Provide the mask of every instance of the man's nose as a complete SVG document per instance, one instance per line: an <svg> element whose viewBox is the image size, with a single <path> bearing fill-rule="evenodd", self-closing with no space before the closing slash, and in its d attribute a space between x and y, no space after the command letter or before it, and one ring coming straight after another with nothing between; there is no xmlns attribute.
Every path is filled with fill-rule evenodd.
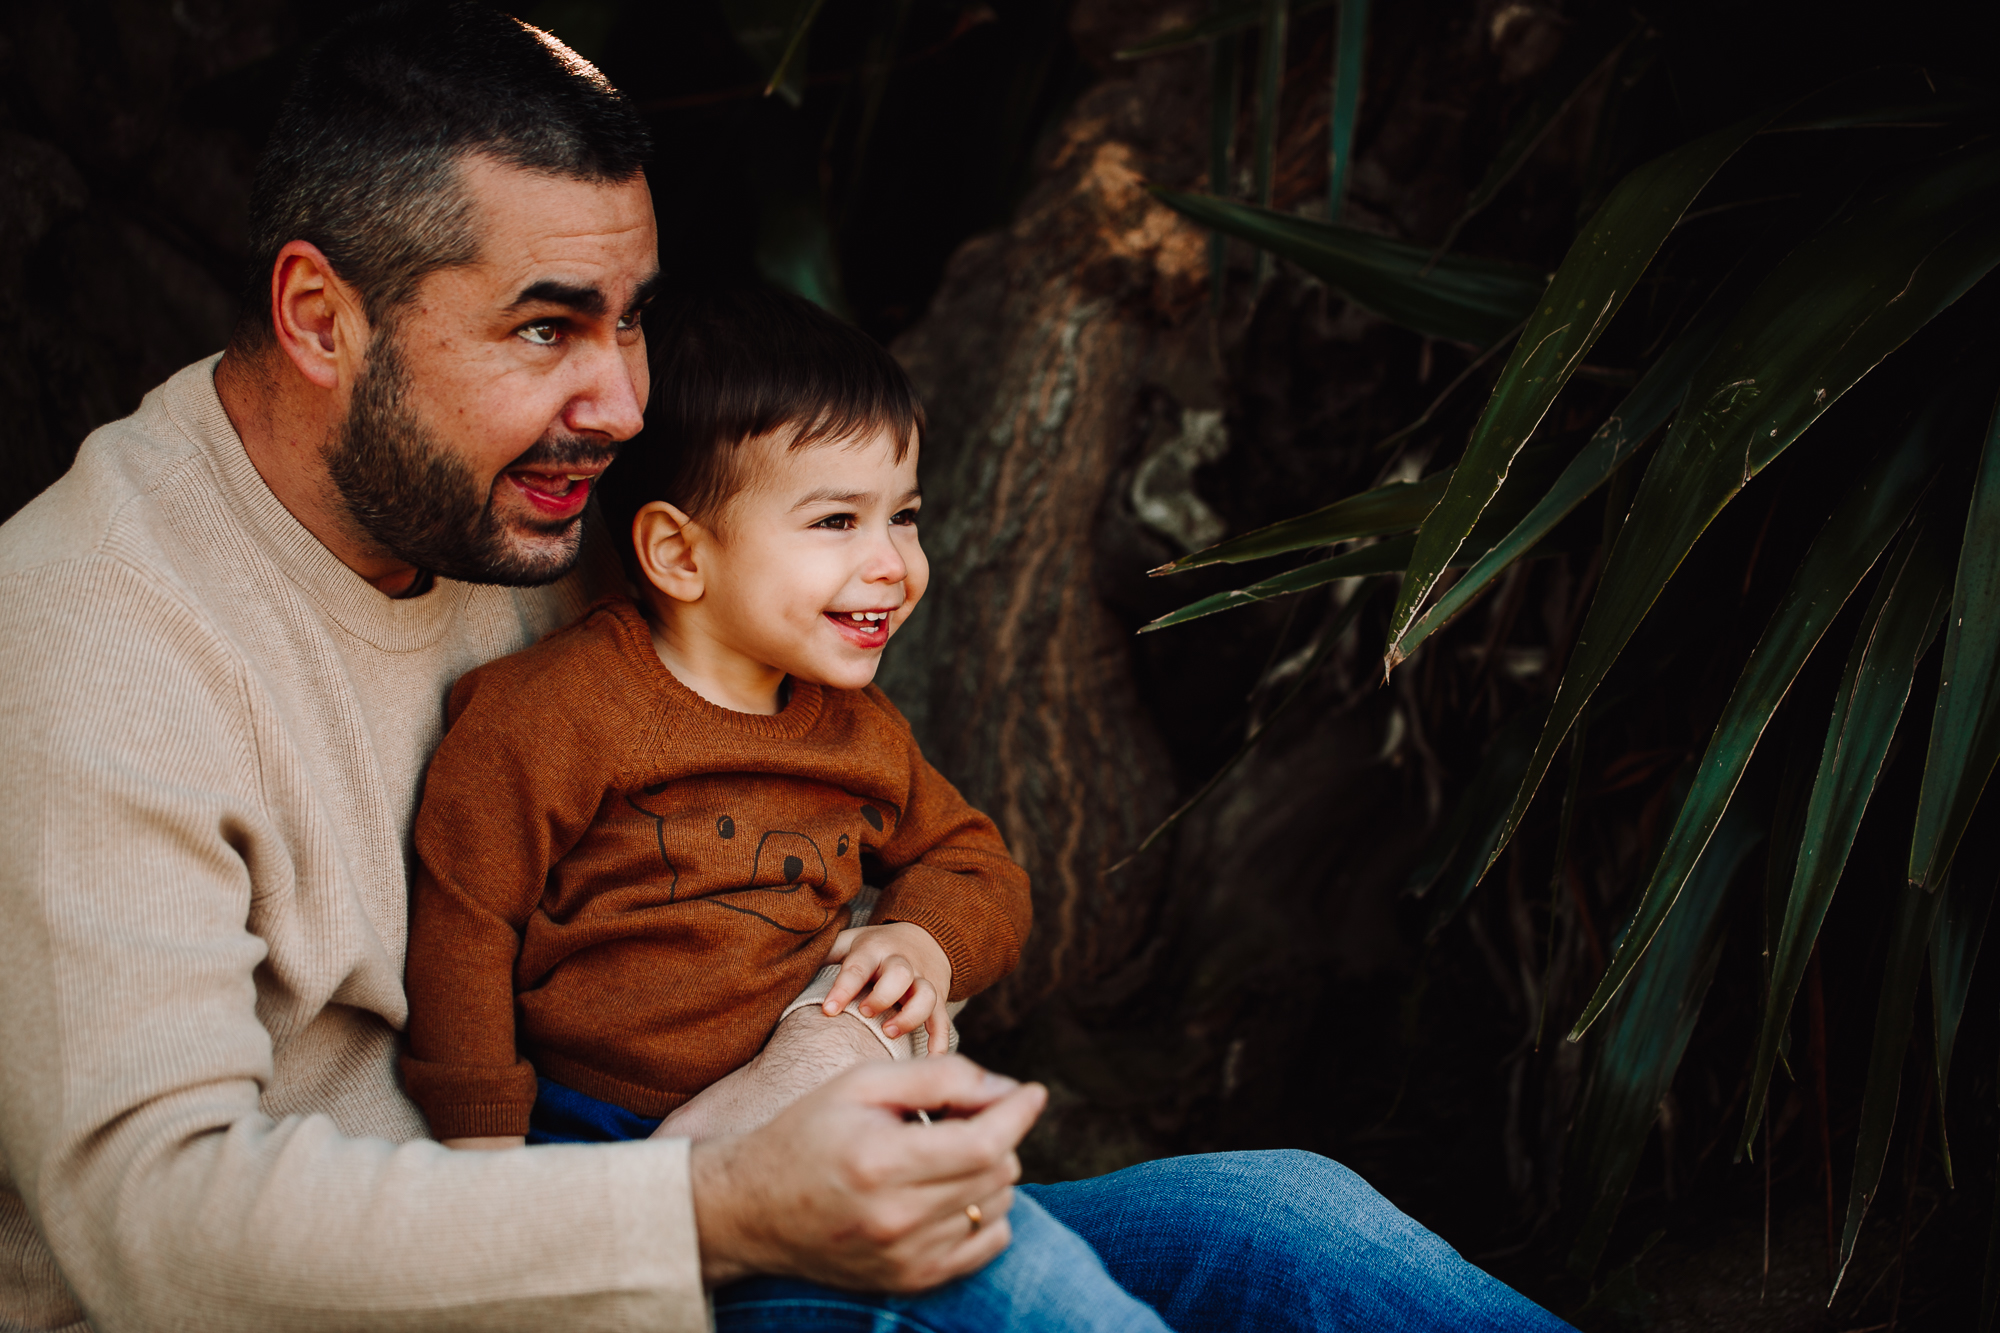
<svg viewBox="0 0 2000 1333"><path fill-rule="evenodd" d="M598 434L621 442L637 434L643 425L643 388L635 376L639 373L617 347L595 348L584 354L583 381L564 408L564 425L575 434Z"/></svg>

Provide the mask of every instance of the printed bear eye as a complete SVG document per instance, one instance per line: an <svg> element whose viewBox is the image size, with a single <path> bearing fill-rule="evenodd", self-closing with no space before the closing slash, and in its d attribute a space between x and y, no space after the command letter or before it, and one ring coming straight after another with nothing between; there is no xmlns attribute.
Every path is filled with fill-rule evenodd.
<svg viewBox="0 0 2000 1333"><path fill-rule="evenodd" d="M725 814L717 819L716 826L718 833L723 839L732 839L735 835L735 827L733 819Z"/></svg>
<svg viewBox="0 0 2000 1333"><path fill-rule="evenodd" d="M836 856L844 856L850 845L850 840L847 834L841 834L837 843Z"/></svg>
<svg viewBox="0 0 2000 1333"><path fill-rule="evenodd" d="M865 805L860 808L860 813L870 826L880 833L884 828L884 822L882 814L872 805Z"/></svg>
<svg viewBox="0 0 2000 1333"><path fill-rule="evenodd" d="M668 783L664 781L646 784L642 789L645 794L650 796L659 794L664 791Z"/></svg>

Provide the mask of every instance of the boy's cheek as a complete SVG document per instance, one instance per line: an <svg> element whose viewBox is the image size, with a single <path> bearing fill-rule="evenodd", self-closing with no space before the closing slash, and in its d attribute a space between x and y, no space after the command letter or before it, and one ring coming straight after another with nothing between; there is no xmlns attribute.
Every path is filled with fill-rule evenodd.
<svg viewBox="0 0 2000 1333"><path fill-rule="evenodd" d="M928 562L919 544L912 540L910 548L905 554L906 576L904 582L905 600L892 624L899 627L914 610L928 587Z"/></svg>

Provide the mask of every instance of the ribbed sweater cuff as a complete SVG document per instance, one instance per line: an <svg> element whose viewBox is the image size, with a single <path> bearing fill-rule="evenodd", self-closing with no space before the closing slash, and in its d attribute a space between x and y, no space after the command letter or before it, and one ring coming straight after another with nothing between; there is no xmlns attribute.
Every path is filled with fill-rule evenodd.
<svg viewBox="0 0 2000 1333"><path fill-rule="evenodd" d="M960 921L966 913L962 904L956 911L941 910L916 895L886 899L878 912L878 923L904 922L918 926L930 934L944 952L952 969L951 1000L962 1000L984 989L1009 973L1018 961L1019 948L1010 925L1003 921L983 923L989 927L983 940L964 930Z"/></svg>
<svg viewBox="0 0 2000 1333"><path fill-rule="evenodd" d="M511 1066L474 1066L425 1061L406 1054L399 1061L408 1094L423 1111L435 1139L526 1135L539 1088L534 1070L528 1062L519 1059Z"/></svg>

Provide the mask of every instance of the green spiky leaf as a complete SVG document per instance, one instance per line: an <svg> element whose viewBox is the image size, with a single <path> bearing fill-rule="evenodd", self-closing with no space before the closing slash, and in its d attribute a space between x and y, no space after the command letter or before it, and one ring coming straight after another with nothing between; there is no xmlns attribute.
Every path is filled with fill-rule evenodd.
<svg viewBox="0 0 2000 1333"><path fill-rule="evenodd" d="M1951 526L1945 515L1932 511L1919 519L1891 553L1853 645L1822 748L1821 759L1808 805L1783 919L1772 953L1771 973L1752 1071L1749 1102L1740 1148L1747 1150L1760 1121L1772 1068L1796 993L1881 771L1913 683L1918 662L1936 636L1948 598L1952 572Z"/></svg>
<svg viewBox="0 0 2000 1333"><path fill-rule="evenodd" d="M1273 524L1182 557L1150 572L1156 575L1175 573L1219 563L1238 563L1324 546L1361 537L1413 531L1445 489L1449 470L1415 482L1390 484L1345 499L1293 519Z"/></svg>
<svg viewBox="0 0 2000 1333"><path fill-rule="evenodd" d="M1428 933L1435 934L1447 924L1470 896L1484 874L1509 803L1543 724L1545 709L1529 708L1508 721L1488 742L1475 775L1406 884L1405 892L1418 897L1434 896Z"/></svg>
<svg viewBox="0 0 2000 1333"><path fill-rule="evenodd" d="M2000 262L2000 231L1990 221L2000 202L2000 145L1985 141L1928 161L1865 190L1782 261L1750 298L1692 384L1687 401L1650 464L1610 557L1540 743L1509 817L1509 834L1517 827L1556 749L1696 539L1726 504L1869 370Z"/></svg>
<svg viewBox="0 0 2000 1333"><path fill-rule="evenodd" d="M1702 756L1689 797L1681 809L1628 931L1571 1035L1580 1036L1603 1011L1669 917L1689 873L1724 814L1764 730L1813 648L1895 535L1935 473L1936 459L1926 448L1893 448L1869 470L1842 501L1808 552L1743 669Z"/></svg>
<svg viewBox="0 0 2000 1333"><path fill-rule="evenodd" d="M1726 917L1723 909L1730 884L1763 837L1758 817L1739 803L1724 819L1687 880L1684 910L1676 913L1656 943L1655 953L1608 1015L1592 1058L1589 1084L1578 1111L1570 1146L1571 1188L1584 1219L1569 1260L1572 1271L1587 1275L1595 1268L1644 1149L1646 1138L1684 1053L1721 955Z"/></svg>
<svg viewBox="0 0 2000 1333"><path fill-rule="evenodd" d="M1543 539L1637 451L1680 403L1697 366L1705 358L1727 312L1720 312L1690 328L1661 355L1535 506L1502 540L1486 550L1410 630L1404 640L1410 651L1467 608L1510 565ZM1438 479L1448 479L1448 471L1437 474Z"/></svg>
<svg viewBox="0 0 2000 1333"><path fill-rule="evenodd" d="M1973 970L1992 907L1995 889L1990 879L1967 874L1962 867L1947 881L1944 906L1939 914L1930 944L1933 1009L1934 1065L1937 1082L1936 1098L1940 1113L1940 1150L1948 1187L1956 1187L1945 1112L1952 1059L1971 984Z"/></svg>
<svg viewBox="0 0 2000 1333"><path fill-rule="evenodd" d="M1215 197L1150 187L1157 198L1192 220L1265 249L1300 266L1359 305L1416 332L1484 347L1505 337L1525 319L1546 286L1547 276L1525 266L1448 254L1432 267L1428 249L1379 235Z"/></svg>
<svg viewBox="0 0 2000 1333"><path fill-rule="evenodd" d="M1509 470L1561 390L1614 317L1689 204L1713 175L1763 123L1762 117L1744 120L1655 159L1622 180L1576 241L1534 311L1494 389L1444 497L1427 518L1391 620L1387 664L1392 668L1407 656L1406 636L1422 607L1505 480Z"/></svg>
<svg viewBox="0 0 2000 1333"><path fill-rule="evenodd" d="M1328 219L1337 222L1341 215L1351 163L1362 90L1369 0L1339 0L1330 100ZM1450 248L1447 242L1439 251Z"/></svg>
<svg viewBox="0 0 2000 1333"><path fill-rule="evenodd" d="M1879 1186L1895 1116L1924 954L1942 898L1912 883L1904 886L1899 898L1888 946L1885 973L1879 999L1864 1091L1848 1205L1833 1288L1836 1294L1853 1257L1861 1225Z"/></svg>
<svg viewBox="0 0 2000 1333"><path fill-rule="evenodd" d="M1939 695L1935 709L1908 871L1911 882L1930 887L1941 881L2000 754L2000 406L1996 406L1988 431L1967 520L1947 634ZM1988 222L1988 233L2000 232Z"/></svg>
<svg viewBox="0 0 2000 1333"><path fill-rule="evenodd" d="M1408 559L1414 537L1398 537L1294 569L1242 589L1210 595L1146 624L1137 632L1148 633L1259 602L1307 591L1347 578L1399 572Z"/></svg>

